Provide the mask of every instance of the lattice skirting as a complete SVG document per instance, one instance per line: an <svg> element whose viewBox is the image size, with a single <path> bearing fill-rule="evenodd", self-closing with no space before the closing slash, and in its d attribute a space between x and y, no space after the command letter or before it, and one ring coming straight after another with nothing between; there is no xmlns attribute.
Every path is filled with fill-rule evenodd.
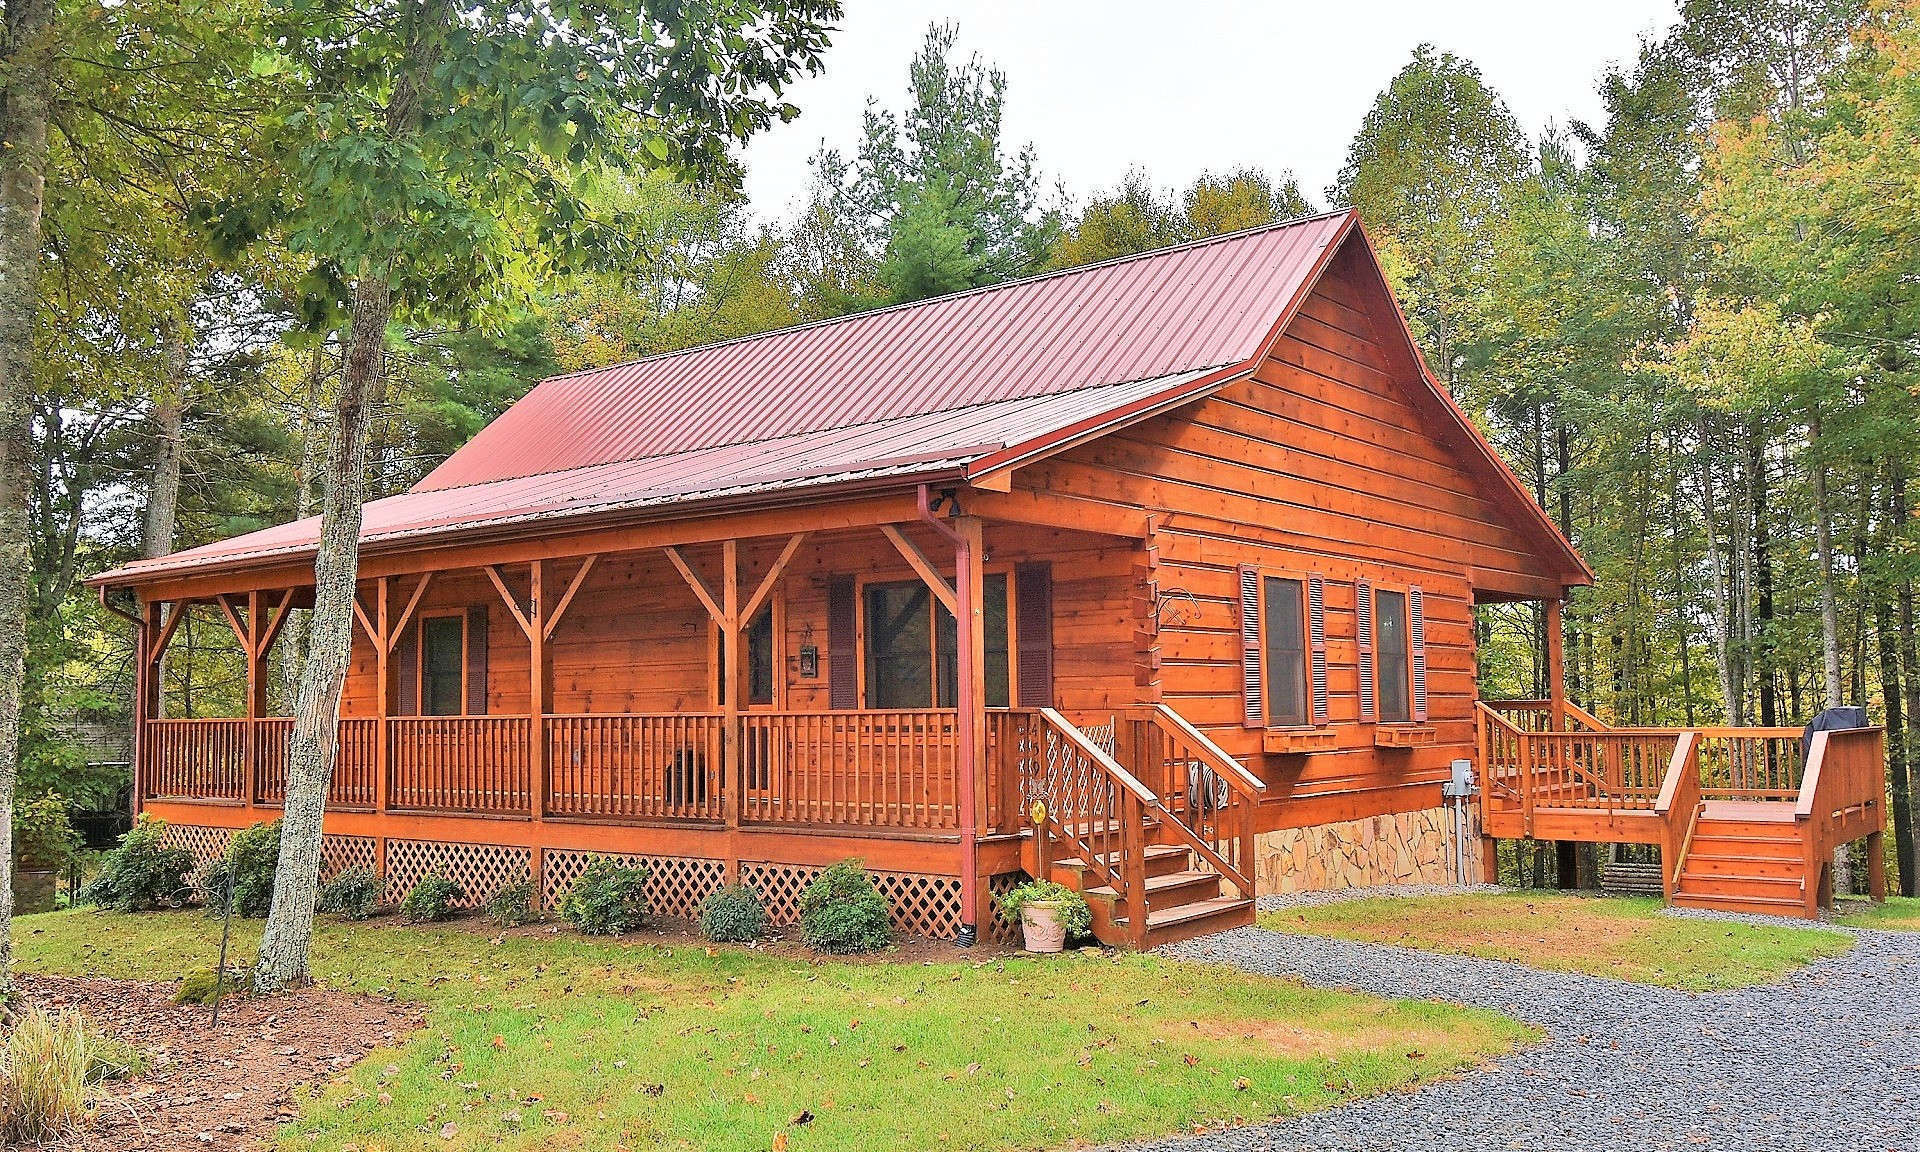
<svg viewBox="0 0 1920 1152"><path fill-rule="evenodd" d="M888 903L895 929L904 933L941 938L954 937L960 925L960 882L958 877L910 873L872 872L876 886ZM805 888L824 868L776 862L741 862L742 883L757 889L766 903L771 923L778 927L798 922L800 896Z"/></svg>
<svg viewBox="0 0 1920 1152"><path fill-rule="evenodd" d="M1026 882L1028 878L1024 872L1000 874L990 877L987 890L983 897L987 901L986 921L980 928L982 936L989 940L1005 945L1016 945L1022 943L1022 930L1017 920L1009 920L1002 912L999 906L999 900L1002 895Z"/></svg>
<svg viewBox="0 0 1920 1152"><path fill-rule="evenodd" d="M634 855L611 855L627 866L639 865L648 868L647 896L652 914L689 919L696 917L700 905L710 893L722 886L725 880L725 864L719 860L699 858ZM568 850L548 850L545 855L542 895L545 908L556 909L589 863L605 854Z"/></svg>
<svg viewBox="0 0 1920 1152"><path fill-rule="evenodd" d="M169 823L162 828L161 839L165 846L184 848L193 855L196 871L210 862L226 856L234 831L224 828Z"/></svg>
<svg viewBox="0 0 1920 1152"><path fill-rule="evenodd" d="M387 903L398 903L421 878L434 871L446 876L459 885L463 893L455 906L472 909L485 903L504 886L530 876L532 850L523 846L462 844L390 838L387 843L387 869L384 898Z"/></svg>
<svg viewBox="0 0 1920 1152"><path fill-rule="evenodd" d="M323 882L331 879L347 869L356 867L371 871L376 870L377 848L375 838L332 835L324 835L322 842L321 878Z"/></svg>

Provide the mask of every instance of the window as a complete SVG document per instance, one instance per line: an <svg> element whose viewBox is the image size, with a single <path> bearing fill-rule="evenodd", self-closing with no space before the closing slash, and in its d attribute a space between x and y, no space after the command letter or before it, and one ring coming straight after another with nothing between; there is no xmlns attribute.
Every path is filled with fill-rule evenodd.
<svg viewBox="0 0 1920 1152"><path fill-rule="evenodd" d="M866 706L873 708L951 708L957 705L958 660L957 620L937 601L923 582L872 584L865 587ZM985 706L1008 707L1011 681L1007 577L1003 572L983 576L983 601Z"/></svg>
<svg viewBox="0 0 1920 1152"><path fill-rule="evenodd" d="M1269 576L1264 578L1263 597L1267 724L1279 726L1303 726L1309 724L1307 677L1307 649L1304 628L1303 584L1296 579Z"/></svg>
<svg viewBox="0 0 1920 1152"><path fill-rule="evenodd" d="M868 708L926 708L933 698L932 596L925 584L916 581L868 585L865 590L866 694Z"/></svg>
<svg viewBox="0 0 1920 1152"><path fill-rule="evenodd" d="M773 606L768 603L748 624L743 634L748 676L746 703L750 705L771 705L776 703L775 692L776 687L775 632ZM723 634L717 626L713 634L717 675L715 700L725 701L727 689L727 648Z"/></svg>
<svg viewBox="0 0 1920 1152"><path fill-rule="evenodd" d="M985 706L990 707L1010 707L1011 668L1009 654L1009 619L1008 576L1002 572L983 576L983 617L985 653Z"/></svg>
<svg viewBox="0 0 1920 1152"><path fill-rule="evenodd" d="M1406 592L1376 589L1374 595L1379 719L1386 722L1407 722L1411 720L1409 685L1409 638Z"/></svg>
<svg viewBox="0 0 1920 1152"><path fill-rule="evenodd" d="M460 716L465 708L465 639L464 616L430 616L421 623L421 653L421 715Z"/></svg>

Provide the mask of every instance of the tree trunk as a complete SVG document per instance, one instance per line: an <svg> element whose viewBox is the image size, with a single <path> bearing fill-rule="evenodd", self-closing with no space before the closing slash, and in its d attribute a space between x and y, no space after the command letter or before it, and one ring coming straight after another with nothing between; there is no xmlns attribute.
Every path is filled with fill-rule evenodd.
<svg viewBox="0 0 1920 1152"><path fill-rule="evenodd" d="M184 456L184 418L188 342L183 325L167 343L167 388L153 403L154 445L148 498L141 540L141 556L151 560L172 553ZM154 696L157 704L152 718L164 718L164 690ZM155 674L162 684L165 680L166 657L163 653ZM162 604L161 624L173 608Z"/></svg>
<svg viewBox="0 0 1920 1152"><path fill-rule="evenodd" d="M1900 741L1904 754L1904 763L1890 764L1890 771L1905 776L1910 800L1914 782L1920 779L1920 644L1916 644L1915 599L1912 581L1903 577L1898 585L1898 636L1900 663L1905 672L1902 685L1903 708L1905 725L1904 738ZM1905 477L1897 471L1893 477L1889 505L1889 532L1896 541L1904 535L1908 513ZM1920 878L1903 869L1900 883L1905 896L1920 894ZM1910 822L1906 832L1906 852L1909 857L1920 857L1920 844L1915 843L1915 831Z"/></svg>
<svg viewBox="0 0 1920 1152"><path fill-rule="evenodd" d="M289 748L279 861L267 924L260 944L255 987L265 993L310 982L309 951L320 867L324 811L335 759L339 705L350 658L359 539L366 486L366 460L371 412L381 402L385 381L386 331L391 312L390 288L381 275L368 270L355 284L350 331L329 439L320 539L315 561L315 598L307 657L301 678Z"/></svg>
<svg viewBox="0 0 1920 1152"><path fill-rule="evenodd" d="M301 457L295 505L296 518L304 519L314 513L313 491L322 465L323 436L327 425L321 413L322 383L326 375L324 346L317 345L313 350L304 384L299 426ZM274 647L276 665L274 692L277 707L290 708L296 696L307 650L308 610L291 610Z"/></svg>
<svg viewBox="0 0 1920 1152"><path fill-rule="evenodd" d="M1700 467L1703 501L1703 523L1706 537L1708 565L1713 603L1713 641L1728 725L1740 725L1742 712L1738 687L1735 677L1730 639L1731 621L1731 599L1727 574L1722 569L1715 518L1716 502L1713 466L1705 419L1700 423Z"/></svg>
<svg viewBox="0 0 1920 1152"><path fill-rule="evenodd" d="M12 823L14 792L18 777L21 694L24 677L30 563L28 545L31 480L31 346L37 319L42 227L53 67L57 48L53 0L7 0L0 60L0 993L12 991Z"/></svg>
<svg viewBox="0 0 1920 1152"><path fill-rule="evenodd" d="M1779 724L1774 631L1775 610L1774 579L1771 554L1770 487L1764 454L1763 439L1757 428L1749 436L1749 478L1751 489L1752 532L1751 541L1753 564L1756 616L1753 634L1761 727L1771 727Z"/></svg>
<svg viewBox="0 0 1920 1152"><path fill-rule="evenodd" d="M1816 548L1820 581L1822 635L1825 708L1838 708L1843 704L1837 598L1835 590L1831 508L1829 499L1826 464L1820 457L1821 420L1817 413L1809 418L1810 445L1814 457L1811 470L1815 507Z"/></svg>

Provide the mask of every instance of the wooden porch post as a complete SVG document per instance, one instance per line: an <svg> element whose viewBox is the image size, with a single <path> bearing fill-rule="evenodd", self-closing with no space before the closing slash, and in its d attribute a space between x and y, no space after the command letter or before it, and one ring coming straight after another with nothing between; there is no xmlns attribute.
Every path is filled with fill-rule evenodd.
<svg viewBox="0 0 1920 1152"><path fill-rule="evenodd" d="M962 858L961 897L961 937L969 945L977 937L980 884L977 837L985 829L987 779L981 767L985 762L983 578L983 525L978 517L961 516L955 522L956 665L956 737L959 754L959 792Z"/></svg>
<svg viewBox="0 0 1920 1152"><path fill-rule="evenodd" d="M157 602L144 602L141 606L140 620L136 630L136 686L131 753L133 760L133 813L137 817L144 808L145 793L148 789L149 767L147 763L149 745L147 728L148 722L154 715L158 687L153 668L152 646L161 626L161 605Z"/></svg>
<svg viewBox="0 0 1920 1152"><path fill-rule="evenodd" d="M728 831L726 867L729 882L738 882L740 871L739 835L744 787L741 692L744 659L739 580L738 540L730 538L723 542L722 611L720 620L724 675L721 687L723 694L723 797L726 825Z"/></svg>
<svg viewBox="0 0 1920 1152"><path fill-rule="evenodd" d="M531 815L533 831L529 862L530 879L537 907L544 892L545 846L544 820L549 808L550 776L547 760L546 715L549 708L548 693L550 678L546 600L544 594L545 561L536 558L530 564L530 585L527 630L530 646L529 740L528 755Z"/></svg>
<svg viewBox="0 0 1920 1152"><path fill-rule="evenodd" d="M388 580L382 576L376 583L376 619L374 628L368 629L375 656L376 703L375 810L384 816L389 810L391 790L392 737L390 724L394 692L389 613ZM375 873L384 878L387 872L387 821L381 820L382 833L375 838Z"/></svg>
<svg viewBox="0 0 1920 1152"><path fill-rule="evenodd" d="M1558 732L1566 728L1566 704L1564 670L1563 599L1556 597L1545 602L1545 620L1547 652L1549 731ZM1573 841L1559 841L1555 843L1557 880L1559 888L1570 890L1578 887L1577 851ZM1557 740L1552 745L1555 757L1562 753Z"/></svg>

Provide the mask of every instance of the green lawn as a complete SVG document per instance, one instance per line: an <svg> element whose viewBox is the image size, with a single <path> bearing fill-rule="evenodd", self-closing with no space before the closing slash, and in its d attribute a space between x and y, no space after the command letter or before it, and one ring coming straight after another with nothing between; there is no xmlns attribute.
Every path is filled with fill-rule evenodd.
<svg viewBox="0 0 1920 1152"><path fill-rule="evenodd" d="M1891 896L1882 904L1873 904L1847 913L1839 918L1839 922L1854 927L1900 931L1920 931L1920 898Z"/></svg>
<svg viewBox="0 0 1920 1152"><path fill-rule="evenodd" d="M428 1025L397 1051L376 1051L309 1106L284 1143L291 1148L439 1148L488 1144L504 1148L769 1149L782 1131L789 1149L1030 1148L1113 1141L1315 1109L1444 1074L1534 1038L1532 1030L1495 1014L1428 1002L1392 1002L1146 956L1087 953L1046 960L832 963L739 948L591 942L568 934L488 938L478 926L418 928L324 924L316 937L315 972L326 985L421 1003ZM197 914L115 915L79 911L17 920L19 959L24 970L162 981L210 964L213 925ZM236 954L251 955L257 923L237 933Z"/></svg>
<svg viewBox="0 0 1920 1152"><path fill-rule="evenodd" d="M1531 892L1501 892L1409 898L1366 898L1307 908L1262 913L1261 924L1274 929L1400 945L1418 949L1510 961L1542 969L1578 972L1693 991L1766 984L1817 958L1845 951L1852 944L1847 934L1814 927L1764 927L1663 915L1661 900Z"/></svg>

